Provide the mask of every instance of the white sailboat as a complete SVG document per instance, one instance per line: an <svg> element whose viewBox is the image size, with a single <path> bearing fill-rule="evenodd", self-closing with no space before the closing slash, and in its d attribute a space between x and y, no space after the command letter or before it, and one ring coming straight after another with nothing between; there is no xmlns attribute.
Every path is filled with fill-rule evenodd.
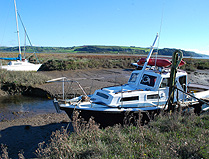
<svg viewBox="0 0 209 159"><path fill-rule="evenodd" d="M38 70L41 66L43 64L38 64L30 63L27 59L23 58L22 57L21 53L20 40L19 33L18 20L18 16L16 4L16 1L14 0L15 11L16 19L17 30L18 42L19 50L19 54L17 58L0 58L0 59L7 60L12 60L6 65L4 65L0 66L0 69L4 69L10 71L38 71ZM26 34L26 31L24 27L25 32Z"/></svg>

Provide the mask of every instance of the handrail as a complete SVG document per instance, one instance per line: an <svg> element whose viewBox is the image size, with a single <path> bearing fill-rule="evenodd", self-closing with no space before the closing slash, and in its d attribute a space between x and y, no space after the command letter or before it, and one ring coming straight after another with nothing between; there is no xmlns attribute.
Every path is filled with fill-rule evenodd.
<svg viewBox="0 0 209 159"><path fill-rule="evenodd" d="M62 82L63 83L62 87L63 93L63 101L65 99L64 94L65 94L64 91L65 93L64 86L65 88L64 83L67 82L75 82L82 91L86 97L87 95L83 88L78 81L74 80L67 79L66 77L61 77L59 78L58 78L46 81L47 83L58 82Z"/></svg>

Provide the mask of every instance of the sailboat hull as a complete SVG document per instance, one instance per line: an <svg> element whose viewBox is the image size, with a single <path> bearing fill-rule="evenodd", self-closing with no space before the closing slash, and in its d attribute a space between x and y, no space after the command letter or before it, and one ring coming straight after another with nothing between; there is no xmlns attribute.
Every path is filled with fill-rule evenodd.
<svg viewBox="0 0 209 159"><path fill-rule="evenodd" d="M8 65L1 66L0 68L3 69L7 70L8 71L38 71L38 70L41 66L43 64L36 64L30 63L27 61L10 61Z"/></svg>

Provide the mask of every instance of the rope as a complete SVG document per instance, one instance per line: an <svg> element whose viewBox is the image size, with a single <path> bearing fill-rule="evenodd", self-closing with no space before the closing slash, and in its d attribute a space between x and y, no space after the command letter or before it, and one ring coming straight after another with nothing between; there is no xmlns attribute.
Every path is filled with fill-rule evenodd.
<svg viewBox="0 0 209 159"><path fill-rule="evenodd" d="M159 32L159 37L157 46L157 50L155 58L155 69L156 67L157 58L158 54L160 42L160 38L162 29L163 18L164 14L164 3L163 5L161 17L160 27Z"/></svg>
<svg viewBox="0 0 209 159"><path fill-rule="evenodd" d="M25 32L27 38L33 50L33 54L35 55L36 59L38 62L39 63L40 63L37 56L33 46L27 33L26 29L20 16L19 12L17 12L20 20ZM32 55L27 58L29 59Z"/></svg>

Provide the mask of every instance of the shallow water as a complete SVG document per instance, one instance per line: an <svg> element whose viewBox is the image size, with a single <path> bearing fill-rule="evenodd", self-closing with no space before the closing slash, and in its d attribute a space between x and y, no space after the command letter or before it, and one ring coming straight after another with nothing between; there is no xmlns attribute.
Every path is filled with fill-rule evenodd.
<svg viewBox="0 0 209 159"><path fill-rule="evenodd" d="M20 96L9 96L5 97L0 97L0 121L5 120L17 119L18 118L26 117L39 114L50 113L55 113L56 111L53 105L53 104L52 100L45 99L41 98L34 97Z"/></svg>

